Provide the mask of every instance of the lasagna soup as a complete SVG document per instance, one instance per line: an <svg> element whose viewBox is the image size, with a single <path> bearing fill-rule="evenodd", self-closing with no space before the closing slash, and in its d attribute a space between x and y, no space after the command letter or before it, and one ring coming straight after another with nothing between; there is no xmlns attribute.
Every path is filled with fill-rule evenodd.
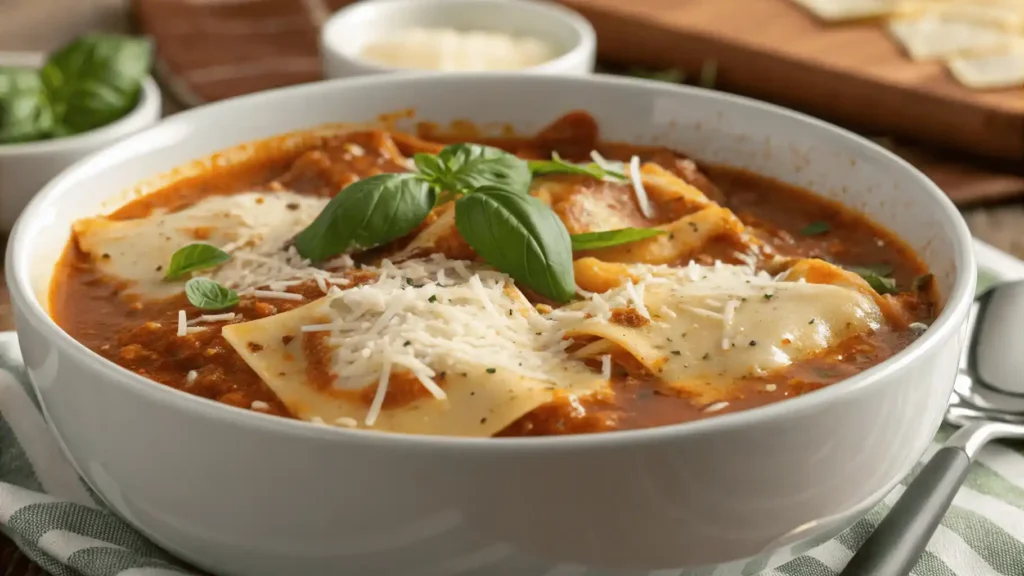
<svg viewBox="0 0 1024 576"><path fill-rule="evenodd" d="M443 131L423 123L413 135L378 126L326 129L260 142L240 163L219 163L134 200L111 214L79 220L56 273L50 293L53 317L72 337L110 361L165 386L251 411L326 425L402 433L484 437L588 433L668 425L748 409L810 392L863 371L903 349L925 330L937 312L931 275L905 243L859 214L810 193L742 170L701 164L666 148L602 142L594 118L573 111L532 137L484 137L470 127Z"/></svg>

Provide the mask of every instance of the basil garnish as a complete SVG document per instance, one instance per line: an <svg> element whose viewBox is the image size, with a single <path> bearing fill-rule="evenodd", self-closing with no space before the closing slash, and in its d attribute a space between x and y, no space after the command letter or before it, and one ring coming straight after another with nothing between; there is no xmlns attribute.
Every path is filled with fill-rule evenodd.
<svg viewBox="0 0 1024 576"><path fill-rule="evenodd" d="M886 263L880 263L882 264L877 264L858 266L853 266L846 268L849 270L863 277L867 275L888 276L892 274L895 269L893 265Z"/></svg>
<svg viewBox="0 0 1024 576"><path fill-rule="evenodd" d="M528 192L531 179L531 174L526 162L512 154L497 148L474 144L455 144L445 147L437 156L437 166L443 166L444 172L443 177L424 175L433 184L444 190L462 194L470 193L483 186L493 186L524 194ZM417 168L422 164L417 160Z"/></svg>
<svg viewBox="0 0 1024 576"><path fill-rule="evenodd" d="M821 221L817 221L809 224L799 231L801 235L808 236L813 236L826 233L830 230L830 226L827 222Z"/></svg>
<svg viewBox="0 0 1024 576"><path fill-rule="evenodd" d="M458 231L471 247L487 262L546 297L559 302L570 301L575 293L572 256L568 232L560 219L548 206L534 197L499 187L477 188L474 193L458 199L455 204L455 220Z"/></svg>
<svg viewBox="0 0 1024 576"><path fill-rule="evenodd" d="M539 176L553 174L574 174L590 176L596 179L603 179L606 177L611 177L622 180L628 179L624 174L606 169L596 163L591 163L584 165L579 165L566 162L558 158L550 160L532 160L527 163L533 176Z"/></svg>
<svg viewBox="0 0 1024 576"><path fill-rule="evenodd" d="M46 138L53 131L55 122L53 111L45 93L45 88L39 75L35 70L12 68L0 68L0 143L10 143L31 141Z"/></svg>
<svg viewBox="0 0 1024 576"><path fill-rule="evenodd" d="M915 278L912 284L914 291L920 291L927 290L930 286L934 280L934 275L930 273L926 273Z"/></svg>
<svg viewBox="0 0 1024 576"><path fill-rule="evenodd" d="M875 291L880 294L898 294L898 291L895 279L881 276L873 273L870 273L861 275L864 279L871 287Z"/></svg>
<svg viewBox="0 0 1024 576"><path fill-rule="evenodd" d="M84 132L110 123L125 115L135 107L141 91L141 83L149 71L152 55L152 45L145 39L109 34L88 34L52 54L40 72L58 123L72 133Z"/></svg>
<svg viewBox="0 0 1024 576"><path fill-rule="evenodd" d="M486 262L542 295L560 302L568 301L575 294L571 242L559 217L544 203L529 195L531 173L527 162L500 149L473 144L455 144L445 148L436 156L422 153L413 156L418 173L377 175L354 183L333 198L313 223L295 237L294 244L301 256L314 261L321 261L348 251L368 249L388 243L412 232L429 214L436 203L454 199L456 227L465 240Z"/></svg>
<svg viewBox="0 0 1024 576"><path fill-rule="evenodd" d="M185 293L188 300L195 307L205 310L218 310L237 305L240 299L234 290L227 288L208 278L192 278L185 284Z"/></svg>
<svg viewBox="0 0 1024 576"><path fill-rule="evenodd" d="M573 251L582 250L589 250L615 246L634 242L667 233L663 230L654 228L626 228L616 230L576 234L570 236Z"/></svg>
<svg viewBox="0 0 1024 576"><path fill-rule="evenodd" d="M0 143L33 141L79 133L108 124L124 116L134 108L141 92L141 84L149 70L152 57L150 43L143 39L111 34L88 34L53 53L40 70L12 68L0 68Z"/></svg>
<svg viewBox="0 0 1024 576"><path fill-rule="evenodd" d="M334 197L312 223L295 237L294 244L300 255L313 261L322 261L350 250L364 250L385 244L411 232L425 219L434 205L436 194L431 185L418 174L380 174L355 182Z"/></svg>
<svg viewBox="0 0 1024 576"><path fill-rule="evenodd" d="M194 243L179 249L172 256L165 275L165 280L175 280L190 272L214 267L230 260L230 255L216 247L205 243Z"/></svg>
<svg viewBox="0 0 1024 576"><path fill-rule="evenodd" d="M883 262L882 264L848 267L848 270L855 273L860 276L879 294L897 294L896 281L888 275L894 271L894 266Z"/></svg>

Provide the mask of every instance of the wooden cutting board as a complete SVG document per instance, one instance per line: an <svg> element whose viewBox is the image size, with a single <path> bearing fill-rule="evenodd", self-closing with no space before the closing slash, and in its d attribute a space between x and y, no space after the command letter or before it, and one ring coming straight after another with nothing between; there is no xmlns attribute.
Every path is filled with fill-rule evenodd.
<svg viewBox="0 0 1024 576"><path fill-rule="evenodd" d="M586 15L597 29L599 52L604 59L654 67L678 67L696 75L705 61L714 60L718 65L717 83L724 89L783 104L863 130L908 137L975 154L1024 162L1024 89L984 92L971 91L957 83L940 63L922 63L910 61L877 22L827 26L787 0L561 0Z"/></svg>
<svg viewBox="0 0 1024 576"><path fill-rule="evenodd" d="M912 63L876 22L827 27L787 0L561 0L588 16L598 32L600 57L612 61L658 68L675 66L697 75L703 63L712 60L718 63L718 84L724 89L787 105L864 131L907 137L982 156L1024 162L1024 89L976 93L956 83L940 63ZM181 101L193 105L258 90L320 79L317 29L330 14L352 0L133 0L134 15L141 29L157 38L162 78Z"/></svg>
<svg viewBox="0 0 1024 576"><path fill-rule="evenodd" d="M880 31L860 24L851 29L826 29L784 0L562 0L587 15L597 28L603 58L623 64L683 68L696 75L705 61L719 62L719 87L772 100L821 115L870 134L902 133L964 147L976 154L936 153L900 143L892 147L937 181L956 202L965 204L1019 197L1024 188L1024 93L980 95L960 90L938 66L908 63ZM352 0L131 0L135 26L156 39L158 58L158 75L165 90L187 107L256 91L321 79L317 32L325 18ZM970 106L925 96L901 96L913 90L857 76L855 63L885 60L893 70L914 70L931 78L930 83L966 102L975 102ZM804 51L813 59L818 46L830 47L823 52L850 60L853 72L822 71L830 65L827 60L801 64L797 58L780 55L785 50ZM995 97L1021 102L1016 113L991 111L978 100ZM978 161L974 156L985 149L1011 161ZM870 38L870 48L841 51L838 46L857 46L860 37Z"/></svg>

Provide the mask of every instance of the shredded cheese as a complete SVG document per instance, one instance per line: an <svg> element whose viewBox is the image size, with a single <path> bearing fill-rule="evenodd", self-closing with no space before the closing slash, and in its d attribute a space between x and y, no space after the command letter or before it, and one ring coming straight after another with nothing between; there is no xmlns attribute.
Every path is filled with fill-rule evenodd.
<svg viewBox="0 0 1024 576"><path fill-rule="evenodd" d="M722 349L725 350L730 347L730 337L729 335L732 324L735 317L735 313L740 304L740 300L730 299L725 305L723 316L723 328Z"/></svg>
<svg viewBox="0 0 1024 576"><path fill-rule="evenodd" d="M704 413L713 413L724 409L729 406L729 402L721 401L722 402L717 402L710 405L703 410Z"/></svg>
<svg viewBox="0 0 1024 576"><path fill-rule="evenodd" d="M187 319L185 310L182 309L178 311L177 336L182 337L187 334Z"/></svg>
<svg viewBox="0 0 1024 576"><path fill-rule="evenodd" d="M568 314L557 309L543 315L529 303L508 276L478 264L436 256L396 264L386 260L371 270L378 276L375 282L337 292L330 302L331 321L303 326L302 332L327 332L332 352L331 373L336 376L335 387L354 390L376 384L378 402L372 403L364 424L371 427L379 415L392 370L408 371L435 399L446 399L440 374L456 366L475 365L509 372L557 385L564 376L563 365L570 358L566 351L574 342L566 337L562 324L583 319L583 312Z"/></svg>
<svg viewBox="0 0 1024 576"><path fill-rule="evenodd" d="M230 311L229 313L206 315L205 314L193 319L187 321L187 326L193 326L202 323L228 321L235 319L236 314Z"/></svg>
<svg viewBox="0 0 1024 576"><path fill-rule="evenodd" d="M612 375L611 355L606 354L601 356L602 373L602 377L607 380L610 380Z"/></svg>
<svg viewBox="0 0 1024 576"><path fill-rule="evenodd" d="M629 166L629 170L635 195L640 209L643 215L648 219L653 219L655 215L646 191L643 184L640 166L640 158L637 156L632 156Z"/></svg>
<svg viewBox="0 0 1024 576"><path fill-rule="evenodd" d="M387 390L391 372L391 358L386 355L383 359L383 364L379 375L376 392L368 412L365 418L365 425L372 427L379 416Z"/></svg>
<svg viewBox="0 0 1024 576"><path fill-rule="evenodd" d="M261 298L278 299L298 301L304 300L303 296L299 294L278 291L262 290L257 290L253 289L246 292L254 297Z"/></svg>

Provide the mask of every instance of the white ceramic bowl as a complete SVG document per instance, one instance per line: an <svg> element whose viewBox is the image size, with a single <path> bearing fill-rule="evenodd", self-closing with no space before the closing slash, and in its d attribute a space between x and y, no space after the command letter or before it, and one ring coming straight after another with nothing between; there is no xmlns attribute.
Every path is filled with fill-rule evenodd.
<svg viewBox="0 0 1024 576"><path fill-rule="evenodd" d="M554 574L630 576L670 568L673 574L747 574L779 564L844 529L883 497L921 456L939 425L954 379L976 280L970 234L956 209L935 185L903 160L861 137L792 111L721 93L634 79L468 74L371 77L305 85L251 95L178 114L73 166L50 183L28 208L9 241L7 277L26 363L48 419L83 477L117 512L164 547L212 572L234 575L328 574L513 576ZM906 239L934 271L945 304L939 318L919 340L893 358L848 380L782 403L701 421L652 429L570 437L479 439L407 436L325 427L239 410L150 382L102 359L61 331L48 315L44 295L73 221L125 202L117 193L144 179L237 144L327 122L372 120L379 114L411 107L431 121L511 122L525 132L535 130L570 109L586 108L598 117L606 139L664 143L708 161L725 162L801 186L865 212Z"/></svg>
<svg viewBox="0 0 1024 576"><path fill-rule="evenodd" d="M161 113L161 97L159 87L150 76L143 82L143 90L138 104L129 114L106 126L74 136L44 141L13 144L0 144L0 234L10 231L23 208L42 186L62 170L83 157L157 122ZM45 55L34 52L0 52L0 66L38 67L42 64Z"/></svg>
<svg viewBox="0 0 1024 576"><path fill-rule="evenodd" d="M530 0L370 0L353 4L335 13L321 28L320 41L324 77L330 79L400 71L396 68L384 66L361 59L359 55L368 42L385 34L408 28L453 28L463 30L484 30L533 37L551 44L558 50L559 57L522 72L561 75L589 74L594 70L596 54L596 35L593 28L585 18L569 8L553 3Z"/></svg>

